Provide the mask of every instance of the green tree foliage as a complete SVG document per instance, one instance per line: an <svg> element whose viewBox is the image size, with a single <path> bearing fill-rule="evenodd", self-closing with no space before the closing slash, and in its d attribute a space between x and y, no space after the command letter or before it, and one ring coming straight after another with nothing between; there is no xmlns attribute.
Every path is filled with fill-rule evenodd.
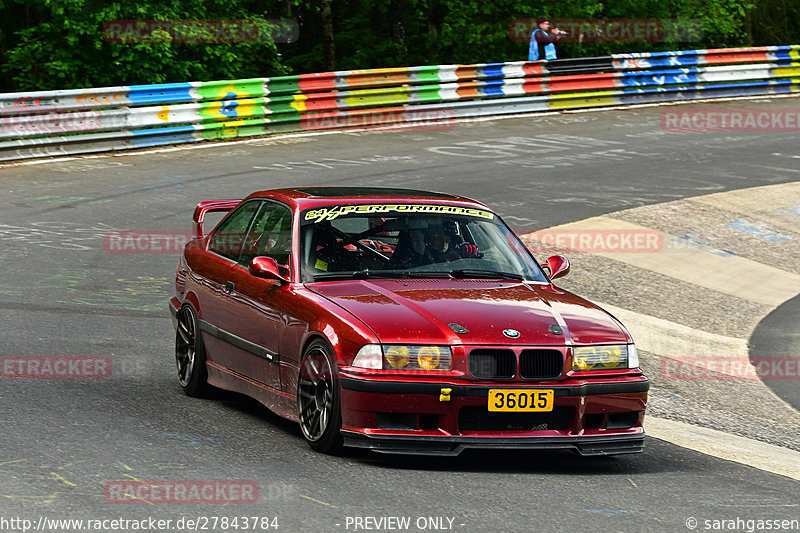
<svg viewBox="0 0 800 533"><path fill-rule="evenodd" d="M431 0L340 0L333 3L337 54L337 69L350 69L433 64L493 62L527 58L527 43L514 42L509 35L509 24L516 19L542 16L568 18L592 17L601 7L599 0L562 0L558 2L548 2L541 0L497 0L491 1ZM292 51L285 54L287 63L295 72L312 72L324 69L320 41L313 38L320 33L320 25L314 16L318 9L314 2L306 2L295 11L301 20L301 38Z"/></svg>
<svg viewBox="0 0 800 533"><path fill-rule="evenodd" d="M745 30L747 34L747 44L771 44L798 43L798 36L800 36L800 3L796 0L764 0L758 1L754 0L745 10Z"/></svg>
<svg viewBox="0 0 800 533"><path fill-rule="evenodd" d="M527 58L528 43L510 38L509 22L546 16L552 19L659 19L684 21L661 42L564 41L558 45L560 57L595 56L609 53L795 43L800 42L800 3L795 0L415 0L139 0L133 2L94 0L0 0L0 91L37 90L255 77L323 71L329 69L357 69L432 64L500 62ZM297 42L275 44L269 36L248 42L226 43L172 42L164 40L110 42L103 33L104 24L114 20L250 20L266 26L271 19L290 19L300 25Z"/></svg>
<svg viewBox="0 0 800 533"><path fill-rule="evenodd" d="M133 33L128 33L125 42L109 42L104 33L104 23L118 20L226 20L247 19L266 23L266 16L251 9L257 2L230 2L222 0L164 0L156 2L106 2L102 0L5 0L0 6L2 13L2 33L6 38L2 68L6 78L12 78L15 90L39 90L94 86L171 82L283 74L288 72L281 64L276 46L271 40L220 44L156 42L139 42Z"/></svg>
<svg viewBox="0 0 800 533"><path fill-rule="evenodd" d="M675 2L666 2L662 0L614 0L605 2L599 16L610 19L654 19L664 21L666 32L662 41L643 43L613 42L597 46L596 51L602 53L621 53L633 51L649 51L740 46L745 42L744 21L746 10L750 8L754 0L683 0Z"/></svg>

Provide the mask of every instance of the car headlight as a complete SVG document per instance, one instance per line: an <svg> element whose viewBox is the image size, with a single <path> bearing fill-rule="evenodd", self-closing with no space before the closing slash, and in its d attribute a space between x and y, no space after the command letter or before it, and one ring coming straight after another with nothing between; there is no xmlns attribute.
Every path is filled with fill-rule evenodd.
<svg viewBox="0 0 800 533"><path fill-rule="evenodd" d="M626 345L613 345L581 346L573 348L573 367L574 371L604 370L637 368L639 366L638 355L634 344Z"/></svg>
<svg viewBox="0 0 800 533"><path fill-rule="evenodd" d="M410 361L409 357L410 353L409 346L386 346L384 352L385 358L390 368L397 369L403 369L408 365Z"/></svg>
<svg viewBox="0 0 800 533"><path fill-rule="evenodd" d="M374 344L367 344L360 349L353 361L352 366L368 369L383 369L383 353L380 345Z"/></svg>
<svg viewBox="0 0 800 533"><path fill-rule="evenodd" d="M367 344L360 349L353 361L352 366L369 369L403 370L410 371L450 371L452 367L452 353L449 347L430 345L387 345Z"/></svg>
<svg viewBox="0 0 800 533"><path fill-rule="evenodd" d="M628 344L628 368L632 369L639 367L639 362L638 353L635 344Z"/></svg>

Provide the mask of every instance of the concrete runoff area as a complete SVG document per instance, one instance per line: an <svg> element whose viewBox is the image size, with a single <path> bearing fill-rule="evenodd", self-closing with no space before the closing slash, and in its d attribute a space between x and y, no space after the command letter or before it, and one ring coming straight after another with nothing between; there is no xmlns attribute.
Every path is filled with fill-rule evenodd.
<svg viewBox="0 0 800 533"><path fill-rule="evenodd" d="M710 455L781 475L800 481L800 452L708 428L704 428L677 421L653 417L649 417L646 422L646 432L650 436Z"/></svg>
<svg viewBox="0 0 800 533"><path fill-rule="evenodd" d="M561 285L587 296L619 318L627 326L639 348L651 359L643 362L654 385L649 412L677 421L672 431L660 431L655 436L680 445L690 441L678 421L692 421L692 414L713 422L711 429L728 431L750 439L756 439L800 451L800 437L792 428L800 427L800 414L795 407L800 401L799 373L800 353L795 349L798 330L796 303L800 287L800 274L774 267L775 263L796 266L800 261L800 224L794 210L800 209L800 182L737 190L631 209L553 227L524 237L535 246L551 245L560 234L575 241L582 235L607 237L609 233L648 235L654 230L662 233L658 248L620 252L610 252L600 245L597 253L580 246L580 261L609 274L624 273L621 285L635 286L645 271L680 281L675 290L655 296L691 310L697 286L757 305L750 327L740 328L735 335L716 334L712 323L699 316L692 327L625 307L628 302L610 303L602 286L591 280L565 278ZM708 450L714 456L734 440L721 441ZM765 240L771 253L759 263ZM732 221L747 219L746 232ZM694 314L708 313L710 309L698 307ZM744 463L749 454L734 453ZM755 331L764 331L754 337L755 345L748 343ZM771 328L760 325L769 315ZM748 404L743 406L737 395L748 398ZM704 442L713 441L715 433L708 433ZM618 262L634 268L616 269ZM741 415L746 413L749 423L743 423ZM692 220L700 215L702 224ZM652 220L650 228L641 224ZM714 206L711 212L701 206Z"/></svg>

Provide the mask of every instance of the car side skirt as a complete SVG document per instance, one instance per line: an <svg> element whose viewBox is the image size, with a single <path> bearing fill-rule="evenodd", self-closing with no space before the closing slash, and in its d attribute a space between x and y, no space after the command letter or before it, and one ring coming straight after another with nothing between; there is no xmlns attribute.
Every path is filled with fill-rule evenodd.
<svg viewBox="0 0 800 533"><path fill-rule="evenodd" d="M262 383L258 382L213 362L207 362L208 378L209 384L221 389L243 394L256 400L277 415L292 421L298 422L295 396L272 388Z"/></svg>

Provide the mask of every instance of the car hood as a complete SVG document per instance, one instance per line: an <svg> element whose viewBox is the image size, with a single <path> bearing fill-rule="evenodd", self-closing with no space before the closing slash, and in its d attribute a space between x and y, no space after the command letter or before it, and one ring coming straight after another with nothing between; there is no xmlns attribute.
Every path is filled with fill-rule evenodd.
<svg viewBox="0 0 800 533"><path fill-rule="evenodd" d="M363 321L379 338L382 343L422 343L504 345L551 345L605 343L627 343L629 337L620 323L608 313L588 301L553 286L518 282L471 279L459 280L435 279L405 280L363 280L310 283L309 289L337 304ZM561 326L563 336L550 332L551 324ZM457 325L467 329L467 333L457 334L451 325ZM504 330L516 330L520 336L512 338L504 334Z"/></svg>

